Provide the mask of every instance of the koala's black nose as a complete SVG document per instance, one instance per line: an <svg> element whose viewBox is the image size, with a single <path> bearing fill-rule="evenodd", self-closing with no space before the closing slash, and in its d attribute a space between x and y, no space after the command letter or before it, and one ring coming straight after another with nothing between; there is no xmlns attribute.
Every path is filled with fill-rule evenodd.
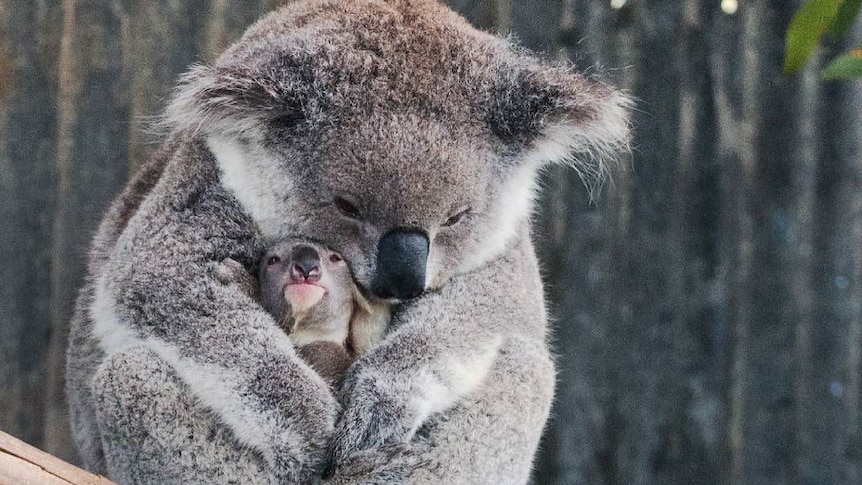
<svg viewBox="0 0 862 485"><path fill-rule="evenodd" d="M320 279L321 274L320 265L320 258L318 252L312 247L304 245L294 247L291 253L291 258L290 275L292 280L296 282L314 282Z"/></svg>
<svg viewBox="0 0 862 485"><path fill-rule="evenodd" d="M423 233L410 230L399 229L388 232L379 242L377 260L377 271L372 286L372 291L380 298L395 298L401 300L407 300L418 297L423 293L425 288L426 268L429 249L429 238Z"/></svg>

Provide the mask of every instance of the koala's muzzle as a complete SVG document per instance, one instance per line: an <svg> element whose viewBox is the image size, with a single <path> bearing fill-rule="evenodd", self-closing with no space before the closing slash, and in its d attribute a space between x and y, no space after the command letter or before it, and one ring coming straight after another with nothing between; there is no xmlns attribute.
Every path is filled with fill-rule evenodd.
<svg viewBox="0 0 862 485"><path fill-rule="evenodd" d="M425 288L426 268L429 249L429 239L424 233L407 230L393 230L382 237L378 245L377 271L372 284L372 290L379 298L406 300L415 298L422 294Z"/></svg>
<svg viewBox="0 0 862 485"><path fill-rule="evenodd" d="M289 272L292 282L304 282L313 283L319 281L321 277L320 261L320 257L318 253L314 248L304 245L300 245L292 250L290 257L291 261Z"/></svg>

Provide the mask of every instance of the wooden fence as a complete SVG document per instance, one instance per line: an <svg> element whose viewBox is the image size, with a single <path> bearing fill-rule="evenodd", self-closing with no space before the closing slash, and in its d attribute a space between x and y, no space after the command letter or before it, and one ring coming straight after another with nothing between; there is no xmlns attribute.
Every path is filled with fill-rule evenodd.
<svg viewBox="0 0 862 485"><path fill-rule="evenodd" d="M862 483L862 84L820 82L814 64L798 76L782 76L783 34L798 1L740 0L737 13L723 13L720 0L631 0L616 10L605 0L453 0L449 3L481 28L514 33L526 46L587 68L598 63L607 77L639 98L633 152L593 204L574 172L556 168L548 173L536 232L553 310L559 369L557 402L535 473L538 484L609 483ZM279 1L207 0L0 0L0 395L0 428L74 463L61 382L68 317L84 269L86 246L105 206L158 142L147 131L147 120L160 111L179 73L193 62L210 60L258 16Z"/></svg>

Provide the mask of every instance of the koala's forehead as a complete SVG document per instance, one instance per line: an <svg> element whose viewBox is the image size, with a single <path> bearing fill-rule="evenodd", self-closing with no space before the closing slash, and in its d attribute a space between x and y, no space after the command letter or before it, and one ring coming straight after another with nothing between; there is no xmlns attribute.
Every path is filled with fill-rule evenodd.
<svg viewBox="0 0 862 485"><path fill-rule="evenodd" d="M477 116L474 112L492 80L491 73L501 58L512 55L506 42L474 29L460 16L433 1L417 0L366 1L311 1L295 3L271 14L254 25L239 42L230 48L216 64L224 66L241 66L258 71L258 76L279 78L284 89L298 96L309 121L331 121L333 116L360 116L407 106L416 107L452 120L466 121ZM323 119L315 120L315 113Z"/></svg>
<svg viewBox="0 0 862 485"><path fill-rule="evenodd" d="M302 237L293 237L282 239L272 244L266 251L264 258L275 254L283 259L289 259L294 248L300 245L304 246L308 246L316 250L326 265L331 266L328 261L328 256L335 252L333 250L315 241Z"/></svg>
<svg viewBox="0 0 862 485"><path fill-rule="evenodd" d="M420 216L436 217L461 205L477 205L476 196L483 193L490 176L488 158L493 156L480 140L469 135L467 127L454 128L420 116L392 116L385 119L374 119L342 127L329 133L320 143L319 164L324 183L332 190L346 192L357 197L366 205L373 205L378 213L423 221Z"/></svg>
<svg viewBox="0 0 862 485"><path fill-rule="evenodd" d="M301 245L309 246L322 253L327 250L317 243L301 238L286 238L278 241L274 243L267 249L266 254L271 255L278 255L284 257L290 254L290 253L296 246Z"/></svg>

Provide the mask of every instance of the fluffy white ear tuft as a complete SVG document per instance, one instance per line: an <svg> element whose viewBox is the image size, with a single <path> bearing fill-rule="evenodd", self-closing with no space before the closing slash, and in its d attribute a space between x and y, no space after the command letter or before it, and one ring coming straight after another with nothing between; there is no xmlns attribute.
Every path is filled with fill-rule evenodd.
<svg viewBox="0 0 862 485"><path fill-rule="evenodd" d="M301 105L290 92L291 85L284 80L262 75L240 67L213 67L197 65L183 75L166 110L161 124L169 130L177 130L241 137L258 134L265 123L276 121L284 127L303 119Z"/></svg>
<svg viewBox="0 0 862 485"><path fill-rule="evenodd" d="M632 99L617 91L610 91L603 99L597 100L592 116L578 120L564 117L557 121L548 123L542 133L533 143L525 156L532 162L540 166L550 163L562 163L574 169L588 186L600 185L607 177L609 172L607 162L616 158L619 152L629 151L630 129L628 113L633 104Z"/></svg>
<svg viewBox="0 0 862 485"><path fill-rule="evenodd" d="M607 85L561 67L548 67L535 62L513 68L501 75L490 116L491 128L503 141L522 154L528 165L539 167L552 163L564 163L577 170L588 186L607 177L606 160L613 159L618 152L627 150L630 137L629 111L633 104L631 98Z"/></svg>

